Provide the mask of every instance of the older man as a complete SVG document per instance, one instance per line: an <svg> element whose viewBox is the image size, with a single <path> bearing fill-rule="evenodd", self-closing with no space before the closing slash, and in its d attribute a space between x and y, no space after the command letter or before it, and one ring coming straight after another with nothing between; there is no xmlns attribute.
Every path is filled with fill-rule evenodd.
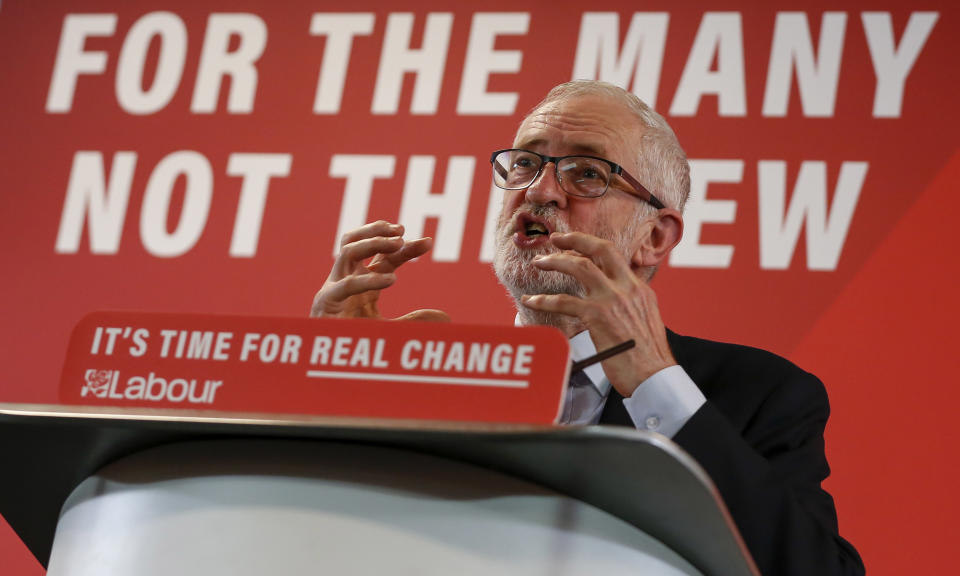
<svg viewBox="0 0 960 576"><path fill-rule="evenodd" d="M862 574L865 570L855 550L839 536L833 500L820 486L829 473L822 435L829 411L826 393L819 380L783 359L760 350L676 335L665 328L649 280L682 236L682 209L690 188L687 158L666 121L633 95L607 83L577 81L558 86L522 121L512 147L492 154L494 184L507 191L499 220L494 270L517 304L517 323L554 325L568 336L575 360L632 339L636 347L606 360L571 382L562 421L574 424L620 424L658 432L670 437L699 461L717 485L762 574ZM344 235L333 271L313 301L313 316L379 317L376 304L380 291L396 282L395 269L432 248L431 239L402 240L402 226L377 221ZM444 320L447 315L437 310L417 310L405 319Z"/></svg>

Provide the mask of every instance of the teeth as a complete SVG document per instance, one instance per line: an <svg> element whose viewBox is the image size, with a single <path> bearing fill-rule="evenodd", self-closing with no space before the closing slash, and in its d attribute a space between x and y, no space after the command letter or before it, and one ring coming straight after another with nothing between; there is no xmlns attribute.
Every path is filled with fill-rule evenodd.
<svg viewBox="0 0 960 576"><path fill-rule="evenodd" d="M526 225L526 232L528 235L535 234L546 234L547 232L546 227L539 223L535 222L531 222Z"/></svg>

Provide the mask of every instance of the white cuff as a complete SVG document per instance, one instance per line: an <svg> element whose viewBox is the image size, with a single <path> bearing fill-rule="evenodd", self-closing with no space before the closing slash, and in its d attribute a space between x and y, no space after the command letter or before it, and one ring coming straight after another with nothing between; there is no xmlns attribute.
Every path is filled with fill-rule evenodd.
<svg viewBox="0 0 960 576"><path fill-rule="evenodd" d="M672 438L705 402L707 399L681 366L675 365L663 369L650 377L638 386L630 398L624 398L623 403L637 429L651 431Z"/></svg>

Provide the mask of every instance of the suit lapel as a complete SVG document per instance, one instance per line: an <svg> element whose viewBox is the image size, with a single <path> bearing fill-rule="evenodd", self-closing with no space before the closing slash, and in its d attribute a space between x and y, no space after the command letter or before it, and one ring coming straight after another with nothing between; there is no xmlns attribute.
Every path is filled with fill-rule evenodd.
<svg viewBox="0 0 960 576"><path fill-rule="evenodd" d="M611 388L599 420L599 424L604 425L615 425L631 427L635 427L623 403L623 398L616 390Z"/></svg>

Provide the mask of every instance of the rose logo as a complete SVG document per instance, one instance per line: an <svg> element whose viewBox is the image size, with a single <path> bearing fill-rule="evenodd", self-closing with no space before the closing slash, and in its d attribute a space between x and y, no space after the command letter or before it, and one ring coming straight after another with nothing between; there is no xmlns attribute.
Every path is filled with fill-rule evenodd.
<svg viewBox="0 0 960 576"><path fill-rule="evenodd" d="M113 377L114 370L102 370L88 369L85 374L85 383L81 392L81 396L87 396L89 393L98 398L105 398L108 393L110 383Z"/></svg>

